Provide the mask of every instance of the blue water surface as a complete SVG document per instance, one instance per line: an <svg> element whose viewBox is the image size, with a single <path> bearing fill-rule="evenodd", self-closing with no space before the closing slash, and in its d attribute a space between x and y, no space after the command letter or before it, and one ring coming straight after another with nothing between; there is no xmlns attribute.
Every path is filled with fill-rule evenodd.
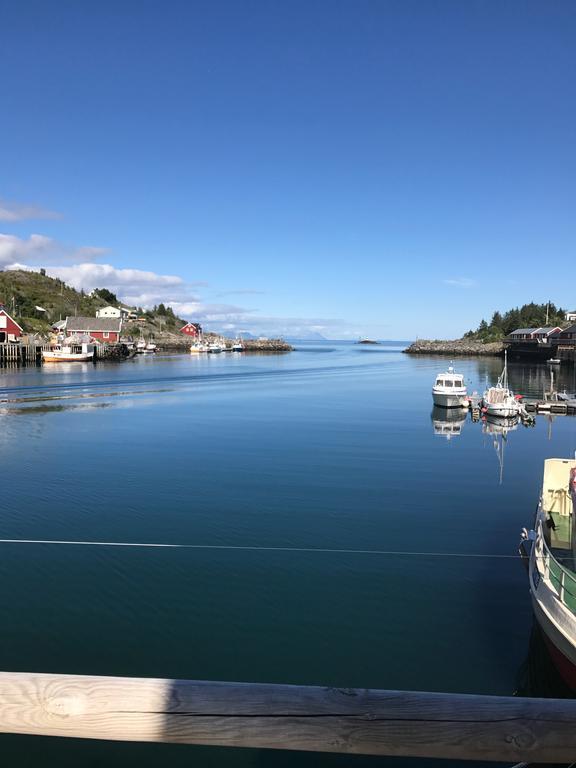
<svg viewBox="0 0 576 768"><path fill-rule="evenodd" d="M285 355L156 355L108 365L63 364L36 368L0 370L1 539L192 544L195 549L0 543L1 670L292 683L512 695L528 648L531 614L525 573L515 557L520 528L531 523L545 457L572 455L576 446L576 419L538 417L536 425L507 432L433 410L430 391L435 374L447 366L447 359L405 356L400 343L366 347L345 343L304 344ZM142 745L1 736L5 759L19 765L152 766L163 760L171 765L242 766L368 766L417 763L388 759L158 745ZM512 365L511 384L526 395L539 395L549 380L546 365ZM490 358L458 360L472 391L496 379L502 361ZM570 368L560 375L559 387L574 387Z"/></svg>

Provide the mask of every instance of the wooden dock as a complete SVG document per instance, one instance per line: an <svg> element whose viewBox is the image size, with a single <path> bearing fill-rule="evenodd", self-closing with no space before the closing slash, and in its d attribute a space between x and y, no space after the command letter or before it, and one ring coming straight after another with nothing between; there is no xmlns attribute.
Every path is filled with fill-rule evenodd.
<svg viewBox="0 0 576 768"><path fill-rule="evenodd" d="M576 400L573 399L564 401L528 399L523 399L523 404L527 411L539 413L549 413L569 415L576 415Z"/></svg>
<svg viewBox="0 0 576 768"><path fill-rule="evenodd" d="M140 742L155 742L403 757L418 757L516 763L571 763L576 755L576 700L511 697L255 683L241 683L29 673L0 672L0 732L33 735Z"/></svg>
<svg viewBox="0 0 576 768"><path fill-rule="evenodd" d="M36 344L0 343L0 366L19 366L40 364L42 360L42 350L48 348L48 345Z"/></svg>

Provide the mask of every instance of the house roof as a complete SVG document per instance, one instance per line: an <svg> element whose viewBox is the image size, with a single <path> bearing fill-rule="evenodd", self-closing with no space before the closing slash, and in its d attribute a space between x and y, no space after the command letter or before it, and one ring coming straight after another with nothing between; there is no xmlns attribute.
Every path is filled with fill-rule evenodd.
<svg viewBox="0 0 576 768"><path fill-rule="evenodd" d="M538 328L520 328L513 331L512 331L510 335L521 334L525 335L534 333L536 331L541 330Z"/></svg>
<svg viewBox="0 0 576 768"><path fill-rule="evenodd" d="M0 314L4 314L6 316L22 331L23 331L23 329L9 314L4 308L3 306L0 306Z"/></svg>
<svg viewBox="0 0 576 768"><path fill-rule="evenodd" d="M562 331L562 333L576 333L576 324L571 326L570 326Z"/></svg>
<svg viewBox="0 0 576 768"><path fill-rule="evenodd" d="M547 327L537 328L538 332L543 333L549 334L553 332L554 331L559 331L562 329L557 326L550 326L552 327Z"/></svg>
<svg viewBox="0 0 576 768"><path fill-rule="evenodd" d="M121 326L121 319L119 318L74 317L66 317L66 330L70 332L78 331L85 332L120 332Z"/></svg>

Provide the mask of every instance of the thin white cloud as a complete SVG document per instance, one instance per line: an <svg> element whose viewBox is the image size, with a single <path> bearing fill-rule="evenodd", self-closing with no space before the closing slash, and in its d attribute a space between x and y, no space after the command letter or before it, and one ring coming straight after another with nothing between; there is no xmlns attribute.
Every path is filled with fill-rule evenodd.
<svg viewBox="0 0 576 768"><path fill-rule="evenodd" d="M61 214L57 212L46 209L36 205L12 202L10 201L0 200L0 221L9 222L15 222L34 219L57 219L61 218Z"/></svg>
<svg viewBox="0 0 576 768"><path fill-rule="evenodd" d="M45 255L50 252L53 246L53 240L45 236L34 234L25 240L15 236L0 233L0 269L12 263L20 261L26 262L31 260L40 259Z"/></svg>
<svg viewBox="0 0 576 768"><path fill-rule="evenodd" d="M217 297L221 297L237 295L263 295L265 292L261 290L251 289L237 289L235 290L230 290L219 292L214 295Z"/></svg>
<svg viewBox="0 0 576 768"><path fill-rule="evenodd" d="M137 269L119 268L107 263L94 263L93 259L105 253L105 249L94 247L69 247L43 235L34 234L25 239L6 234L0 234L0 268L34 270L44 267L48 275L61 279L78 290L90 291L95 288L108 288L129 305L149 308L160 303L171 306L178 315L186 319L200 322L209 330L231 333L249 332L258 335L300 337L316 332L341 338L346 335L346 324L337 319L280 317L259 316L256 309L233 304L214 302L197 294L198 288L206 287L205 283L191 283L176 275L168 275ZM249 295L260 293L249 289L214 294L214 298L235 293ZM78 263L65 264L71 260Z"/></svg>
<svg viewBox="0 0 576 768"><path fill-rule="evenodd" d="M50 264L74 261L89 261L106 253L107 249L93 246L71 247L43 235L32 234L27 238L21 238L11 234L0 233L0 269L6 268L15 263L29 265L45 266Z"/></svg>
<svg viewBox="0 0 576 768"><path fill-rule="evenodd" d="M69 266L47 267L47 274L59 278L76 289L88 291L98 287L105 287L115 292L120 291L124 294L135 292L144 292L146 288L151 287L156 289L161 288L165 293L170 293L169 288L184 285L181 277L173 275L161 275L154 272L135 269L120 269L108 264L82 263Z"/></svg>
<svg viewBox="0 0 576 768"><path fill-rule="evenodd" d="M465 277L460 277L456 278L446 279L442 281L447 285L466 288L472 287L477 285L477 281L473 279Z"/></svg>

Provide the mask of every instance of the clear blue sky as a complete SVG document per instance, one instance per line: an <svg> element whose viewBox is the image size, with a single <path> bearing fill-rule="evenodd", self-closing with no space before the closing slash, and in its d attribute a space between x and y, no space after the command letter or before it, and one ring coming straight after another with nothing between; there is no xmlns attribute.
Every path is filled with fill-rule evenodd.
<svg viewBox="0 0 576 768"><path fill-rule="evenodd" d="M121 0L23 0L0 3L0 265L42 265L80 286L104 285L139 303L171 302L189 319L199 319L207 326L301 335L313 329L333 338L361 335L389 338L459 335L495 309L547 298L576 309L573 272L576 240L576 6L572 0L347 0L208 0Z"/></svg>

